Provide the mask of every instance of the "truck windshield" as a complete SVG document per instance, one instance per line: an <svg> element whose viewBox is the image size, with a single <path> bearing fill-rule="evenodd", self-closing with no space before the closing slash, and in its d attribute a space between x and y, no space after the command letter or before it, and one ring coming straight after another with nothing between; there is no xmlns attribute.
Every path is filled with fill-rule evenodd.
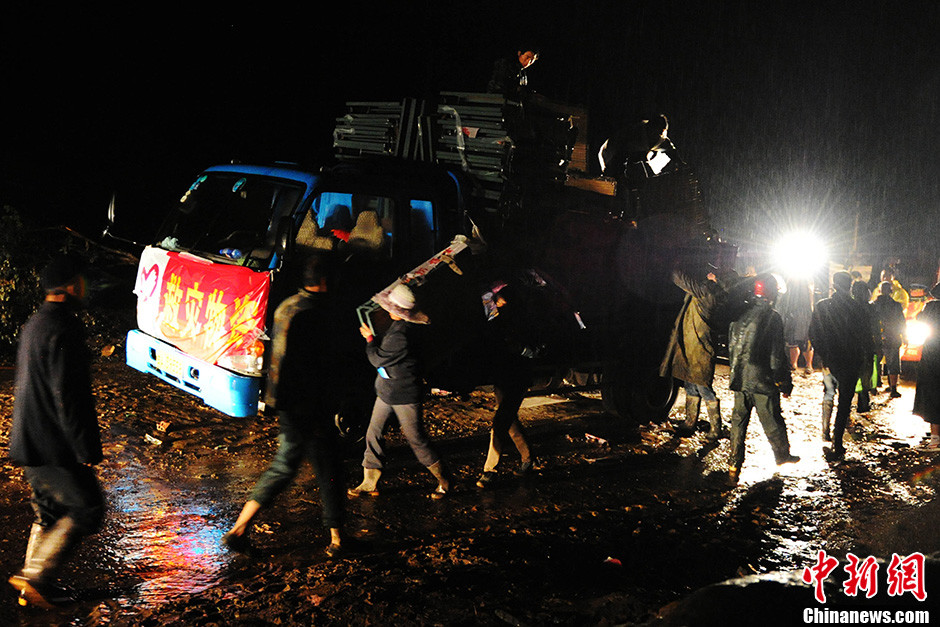
<svg viewBox="0 0 940 627"><path fill-rule="evenodd" d="M236 173L210 173L201 175L183 196L158 233L157 244L165 249L186 251L219 260L261 268L267 266L273 253L278 219L291 213L301 199L304 189L300 184L261 176Z"/></svg>

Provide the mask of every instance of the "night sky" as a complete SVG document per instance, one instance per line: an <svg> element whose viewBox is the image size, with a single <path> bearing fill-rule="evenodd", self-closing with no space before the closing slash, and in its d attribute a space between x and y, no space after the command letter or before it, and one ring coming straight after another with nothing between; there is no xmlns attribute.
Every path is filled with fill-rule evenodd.
<svg viewBox="0 0 940 627"><path fill-rule="evenodd" d="M332 156L332 126L347 100L396 100L443 90L483 92L494 60L515 50L518 42L535 42L542 54L530 73L530 86L545 96L589 108L591 152L619 125L659 112L669 116L673 141L698 172L714 226L728 239L759 248L784 229L806 225L820 229L835 250L849 250L857 217L860 250L903 256L915 249L936 261L940 231L940 159L937 155L940 89L940 4L935 1L765 2L746 0L695 2L467 2L419 1L343 3L339 13L296 10L283 14L235 10L209 17L188 13L135 16L48 13L12 7L0 8L0 89L5 111L0 149L0 202L93 233L101 229L111 192L117 192L119 217L145 224L178 198L200 169L218 162L285 160L320 165Z"/></svg>

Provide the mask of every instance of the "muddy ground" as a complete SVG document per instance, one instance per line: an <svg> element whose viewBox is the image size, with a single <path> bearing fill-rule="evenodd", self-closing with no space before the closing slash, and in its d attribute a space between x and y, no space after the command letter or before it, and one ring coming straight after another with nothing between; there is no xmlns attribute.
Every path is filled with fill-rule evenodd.
<svg viewBox="0 0 940 627"><path fill-rule="evenodd" d="M743 575L800 569L814 564L820 548L844 561L845 553L882 558L940 551L936 497L938 456L914 451L927 429L911 412L913 385L904 383L900 399L876 396L870 415L853 415L846 461L833 466L824 460L818 431L821 374L796 375L794 396L783 401L793 450L803 460L777 469L756 416L751 423L745 467L737 487L726 483L727 440L709 446L704 439L705 421L695 437L678 438L674 426L683 419L682 396L666 423L635 425L605 414L599 396L589 393L530 398L521 415L541 464L536 474L521 480L511 473L519 459L508 454L497 486L484 492L473 486L483 463L493 396L484 389L465 399L430 397L427 407L427 428L459 478L452 496L439 502L427 498L433 482L396 432L380 498L348 501L348 532L357 542L348 557L332 561L325 558L316 483L306 468L293 488L256 520L252 555L231 554L218 541L233 522L254 481L275 452L277 427L273 418L228 418L173 388L125 367L120 339L113 353L96 358L94 384L107 458L98 470L111 508L103 531L85 540L64 575L77 601L51 612L18 608L12 588L7 588L0 624L53 625L565 625L644 624L669 604L706 585ZM0 568L11 574L20 566L30 520L28 492L19 470L3 460L1 489ZM6 449L12 406L12 370L0 368L0 447ZM361 443L347 445L347 485L359 482ZM719 369L717 387L727 416L732 405L725 369ZM928 593L940 598L940 582L926 581ZM908 596L905 609L927 607ZM94 350L108 352L108 341L97 341ZM155 429L161 421L170 424L167 434ZM812 589L800 590L811 607Z"/></svg>

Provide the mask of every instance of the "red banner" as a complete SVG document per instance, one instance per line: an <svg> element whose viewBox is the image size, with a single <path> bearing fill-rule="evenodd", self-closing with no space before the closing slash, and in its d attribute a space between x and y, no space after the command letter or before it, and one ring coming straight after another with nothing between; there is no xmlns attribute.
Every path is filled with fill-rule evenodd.
<svg viewBox="0 0 940 627"><path fill-rule="evenodd" d="M138 297L138 325L141 330L165 340L190 355L215 365L222 357L250 354L252 345L263 334L270 286L270 273L256 272L241 266L214 263L188 254L147 247L142 254L135 291Z"/></svg>

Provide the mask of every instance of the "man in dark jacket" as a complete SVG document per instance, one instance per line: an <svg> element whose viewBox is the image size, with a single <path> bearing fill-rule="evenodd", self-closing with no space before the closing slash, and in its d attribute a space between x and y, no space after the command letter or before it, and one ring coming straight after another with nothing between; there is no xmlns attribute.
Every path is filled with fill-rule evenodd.
<svg viewBox="0 0 940 627"><path fill-rule="evenodd" d="M385 459L384 432L387 421L393 415L398 419L401 430L418 461L427 468L439 483L430 496L435 499L444 498L450 487L450 480L443 461L431 443L424 426L422 410L424 386L419 363L421 329L419 324L405 319L404 315L418 316L414 294L407 286L398 283L388 296L392 323L377 343L369 326L361 325L360 332L367 342L366 355L377 372L375 383L376 398L366 436L366 446L363 458L363 482L347 491L349 496L355 498L363 495L378 496L377 483L381 475Z"/></svg>
<svg viewBox="0 0 940 627"><path fill-rule="evenodd" d="M318 483L322 507L323 526L330 531L330 543L326 548L327 555L335 558L342 550L342 529L344 514L344 480L334 417L344 396L343 390L355 365L351 353L359 348L356 334L343 333L347 328L336 301L328 291L328 258L314 255L308 258L304 272L304 287L281 303L275 311L272 338L272 353L265 396L265 405L277 409L279 421L279 447L275 458L258 480L232 529L223 536L223 543L236 551L247 547L247 531L259 510L268 507L280 493L291 484L305 458L311 463Z"/></svg>
<svg viewBox="0 0 940 627"><path fill-rule="evenodd" d="M830 297L819 301L814 309L810 327L810 339L823 364L824 383L838 388L838 402L832 436L833 446L825 452L828 458L837 459L844 456L843 436L851 410L851 404L858 380L870 366L874 355L869 316L863 304L851 297L852 276L846 272L838 272L833 275L834 294ZM824 441L829 439L829 428L833 402L824 398L822 413L822 428Z"/></svg>
<svg viewBox="0 0 940 627"><path fill-rule="evenodd" d="M527 82L526 69L532 65L538 58L538 50L523 45L515 54L498 59L494 64L492 74L487 86L487 92L501 94L507 99L516 100L523 98L526 92Z"/></svg>
<svg viewBox="0 0 940 627"><path fill-rule="evenodd" d="M91 387L90 356L85 343L85 329L77 314L85 293L81 265L70 257L61 257L54 260L43 270L41 278L46 294L44 302L23 327L19 339L13 419L10 435L10 458L21 467L32 489L31 503L35 516L28 541L24 567L8 581L20 592L20 604L49 608L62 593L52 585L57 571L82 536L96 532L103 521L105 503L93 466L102 460L101 440Z"/></svg>
<svg viewBox="0 0 940 627"><path fill-rule="evenodd" d="M712 442L723 435L719 401L713 388L716 352L714 335L718 332L727 293L712 272L703 278L696 278L680 269L673 272L673 282L687 293L682 308L677 316L668 347L660 368L660 376L673 377L684 382L686 397L686 417L681 430L688 435L694 433L702 400L704 400L711 429L705 437Z"/></svg>
<svg viewBox="0 0 940 627"><path fill-rule="evenodd" d="M880 346L884 361L884 374L887 376L891 398L897 398L901 396L897 389L897 383L900 372L900 349L905 340L906 322L902 305L891 296L892 290L892 284L887 281L880 283L880 293L873 303L873 309L880 328Z"/></svg>
<svg viewBox="0 0 940 627"><path fill-rule="evenodd" d="M788 397L793 388L785 343L782 318L773 308L778 289L776 280L770 274L755 278L752 302L730 326L729 339L730 373L729 388L734 391L735 403L731 420L731 446L729 475L732 482L737 481L745 456L745 439L752 408L756 410L765 434L769 441L778 465L799 461L799 457L791 455L786 425L782 415L780 400L781 394Z"/></svg>

